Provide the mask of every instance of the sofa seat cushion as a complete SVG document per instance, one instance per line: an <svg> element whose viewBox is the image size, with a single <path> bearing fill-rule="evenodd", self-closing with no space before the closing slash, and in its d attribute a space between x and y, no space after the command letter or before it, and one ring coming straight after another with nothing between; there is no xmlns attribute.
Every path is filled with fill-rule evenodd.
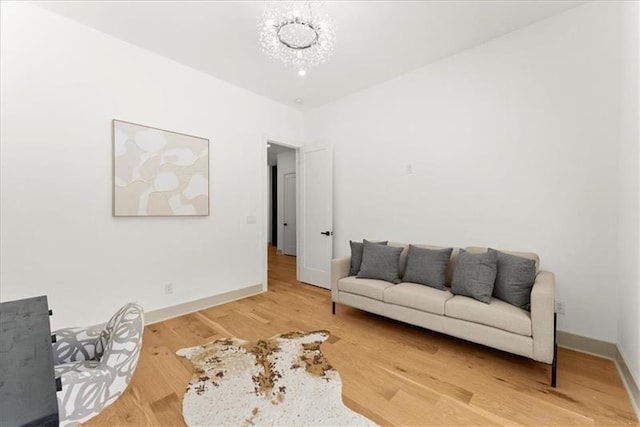
<svg viewBox="0 0 640 427"><path fill-rule="evenodd" d="M532 336L532 330L530 313L527 311L500 300L493 298L489 304L481 302L472 298L458 295L446 301L445 308L445 316L450 317L490 326L525 336Z"/></svg>
<svg viewBox="0 0 640 427"><path fill-rule="evenodd" d="M440 315L444 315L446 301L454 297L450 291L437 289L424 285L404 282L397 285L389 287L384 290L384 302L402 306Z"/></svg>
<svg viewBox="0 0 640 427"><path fill-rule="evenodd" d="M383 299L383 294L385 289L395 286L391 283L381 280L374 279L356 278L354 275L340 279L338 282L338 290L375 299L382 301Z"/></svg>

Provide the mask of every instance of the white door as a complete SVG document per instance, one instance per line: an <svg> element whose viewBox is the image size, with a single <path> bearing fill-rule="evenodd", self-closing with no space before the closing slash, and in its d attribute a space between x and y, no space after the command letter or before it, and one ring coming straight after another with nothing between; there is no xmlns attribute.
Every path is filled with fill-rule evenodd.
<svg viewBox="0 0 640 427"><path fill-rule="evenodd" d="M284 207L283 218L284 222L283 233L283 252L287 255L296 255L296 173L289 173L284 175L284 186L283 203Z"/></svg>
<svg viewBox="0 0 640 427"><path fill-rule="evenodd" d="M300 239L300 250L298 254L298 262L299 280L308 283L330 289L330 265L333 252L332 234L332 153L329 145L315 145L301 148L300 177L301 192Z"/></svg>

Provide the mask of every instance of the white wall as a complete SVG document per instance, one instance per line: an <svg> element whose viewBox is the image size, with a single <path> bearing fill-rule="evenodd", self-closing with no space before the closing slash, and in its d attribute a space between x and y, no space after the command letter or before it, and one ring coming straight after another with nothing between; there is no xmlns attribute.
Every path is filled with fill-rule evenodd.
<svg viewBox="0 0 640 427"><path fill-rule="evenodd" d="M2 126L1 133L1 297L3 301L46 293L55 311L52 327L102 323L120 305L132 299L152 310L261 283L265 233L258 224L247 224L247 215L262 216L265 154L264 133L292 140L302 140L302 116L296 111L24 2L2 2L1 41ZM115 118L210 138L210 216L186 218L112 218L111 213L112 152L111 120ZM164 284L171 282L176 287L173 295L163 295Z"/></svg>
<svg viewBox="0 0 640 427"><path fill-rule="evenodd" d="M292 150L277 154L277 213L278 221L277 226L278 230L277 241L277 249L282 252L284 248L284 179L284 175L290 173L296 173L296 152Z"/></svg>
<svg viewBox="0 0 640 427"><path fill-rule="evenodd" d="M302 117L295 111L181 65L28 4L2 2L1 43L1 210L0 299L7 300L46 293L56 311L53 327L102 322L119 304L136 299L149 311L262 282L262 235L258 225L246 224L246 216L267 211L261 205L265 134L289 141L302 141ZM638 237L638 216L637 97L623 95L637 89L637 73L619 66L618 4L586 4L304 115L307 142L326 138L334 144L335 254L348 254L348 240L366 237L462 246L480 244L539 252L544 267L557 273L557 299L567 302L567 315L560 319L560 329L619 343L638 378ZM113 117L210 138L211 142L211 216L204 218L111 218L111 121ZM625 21L623 62L637 70L637 18ZM164 283L175 283L175 295L163 296ZM617 96L620 71L623 97ZM416 173L406 174L408 163Z"/></svg>
<svg viewBox="0 0 640 427"><path fill-rule="evenodd" d="M620 134L618 225L619 248L618 257L620 290L619 295L618 341L620 350L635 379L636 384L640 385L640 279L639 274L640 254L639 250L640 228L639 198L640 196L639 151L640 139L639 125L640 117L639 103L640 97L639 78L640 34L640 8L638 2L629 2L622 5L621 45L622 49L621 75Z"/></svg>
<svg viewBox="0 0 640 427"><path fill-rule="evenodd" d="M567 315L559 318L559 329L612 342L617 339L616 238L617 209L618 59L618 5L595 2L578 7L305 114L305 140L309 143L325 138L334 144L334 256L349 254L348 239L370 238L457 246L480 245L537 252L541 257L543 267L556 273L556 298L566 302ZM407 175L407 165L411 164L415 173Z"/></svg>

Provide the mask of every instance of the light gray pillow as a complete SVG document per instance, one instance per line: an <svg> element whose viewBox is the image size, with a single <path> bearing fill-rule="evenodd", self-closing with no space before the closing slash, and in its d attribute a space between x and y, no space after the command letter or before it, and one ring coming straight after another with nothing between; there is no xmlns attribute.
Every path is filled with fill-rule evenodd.
<svg viewBox="0 0 640 427"><path fill-rule="evenodd" d="M454 269L451 291L454 294L468 296L485 303L490 303L493 289L497 273L497 255L496 251L489 251L484 253L474 254L460 249Z"/></svg>
<svg viewBox="0 0 640 427"><path fill-rule="evenodd" d="M359 278L366 278L384 280L395 284L400 283L399 270L399 265L400 255L404 248L400 247L394 247L372 243L365 240L363 244L363 252L361 268L356 277Z"/></svg>
<svg viewBox="0 0 640 427"><path fill-rule="evenodd" d="M351 260L350 271L349 275L353 276L357 275L360 270L362 261L363 249L363 243L350 241L351 251ZM382 245L387 245L388 241L381 241L379 242L370 242ZM363 238L363 242L369 242L369 241Z"/></svg>
<svg viewBox="0 0 640 427"><path fill-rule="evenodd" d="M530 310L530 296L536 275L536 269L535 260L525 258L489 249L489 251L496 252L497 256L497 275L493 292L494 297L526 310Z"/></svg>
<svg viewBox="0 0 640 427"><path fill-rule="evenodd" d="M446 273L453 248L439 249L435 249L421 248L413 245L409 245L406 267L402 281L426 285L441 290L445 290Z"/></svg>

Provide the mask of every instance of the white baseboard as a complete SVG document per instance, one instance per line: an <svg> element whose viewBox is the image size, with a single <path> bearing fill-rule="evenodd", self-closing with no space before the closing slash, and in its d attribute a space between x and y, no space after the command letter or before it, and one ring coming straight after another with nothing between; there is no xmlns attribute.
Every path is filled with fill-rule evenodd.
<svg viewBox="0 0 640 427"><path fill-rule="evenodd" d="M148 325L198 311L204 309L214 306L234 301L264 292L262 284L259 284L223 293L184 303L151 311L145 313L145 324Z"/></svg>
<svg viewBox="0 0 640 427"><path fill-rule="evenodd" d="M631 402L636 412L637 417L640 419L640 394L639 383L630 370L623 353L618 345L617 347L617 352L615 360L617 366L631 400Z"/></svg>
<svg viewBox="0 0 640 427"><path fill-rule="evenodd" d="M631 372L618 344L582 336L563 331L557 330L557 337L558 346L609 359L614 362L621 377L630 399L632 406L636 412L636 416L640 419L640 394L639 385Z"/></svg>
<svg viewBox="0 0 640 427"><path fill-rule="evenodd" d="M558 346L597 356L615 360L617 351L617 347L615 343L600 340L575 334L569 332L558 330L557 333L557 340Z"/></svg>

